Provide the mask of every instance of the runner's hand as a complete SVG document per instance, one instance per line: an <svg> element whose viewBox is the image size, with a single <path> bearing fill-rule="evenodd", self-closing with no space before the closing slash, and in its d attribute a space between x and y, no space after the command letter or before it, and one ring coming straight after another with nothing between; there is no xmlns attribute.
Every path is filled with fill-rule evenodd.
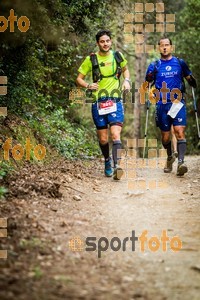
<svg viewBox="0 0 200 300"><path fill-rule="evenodd" d="M130 91L131 85L130 87L130 83L126 80L125 79L122 85L122 90L126 90Z"/></svg>
<svg viewBox="0 0 200 300"><path fill-rule="evenodd" d="M98 90L99 86L99 84L97 83L91 83L89 87L90 90Z"/></svg>

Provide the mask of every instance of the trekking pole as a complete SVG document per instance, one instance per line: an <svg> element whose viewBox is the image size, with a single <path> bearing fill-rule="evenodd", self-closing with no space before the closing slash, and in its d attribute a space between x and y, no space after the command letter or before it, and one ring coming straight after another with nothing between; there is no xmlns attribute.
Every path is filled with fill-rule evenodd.
<svg viewBox="0 0 200 300"><path fill-rule="evenodd" d="M148 121L149 112L150 104L149 98L150 90L150 83L149 86L148 97L147 104L146 119L145 125L145 129L144 142L143 154L143 158L144 160L146 149L146 143L147 137Z"/></svg>
<svg viewBox="0 0 200 300"><path fill-rule="evenodd" d="M193 86L192 88L192 92L193 98L194 107L196 120L197 129L199 140L200 138L200 131L198 118L197 109L196 100Z"/></svg>

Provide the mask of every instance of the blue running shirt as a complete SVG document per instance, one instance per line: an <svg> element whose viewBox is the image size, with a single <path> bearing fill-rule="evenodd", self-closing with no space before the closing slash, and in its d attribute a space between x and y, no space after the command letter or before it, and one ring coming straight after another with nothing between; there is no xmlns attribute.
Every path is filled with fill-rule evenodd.
<svg viewBox="0 0 200 300"><path fill-rule="evenodd" d="M166 82L167 86L170 90L170 91L175 88L178 88L182 93L183 91L183 86L182 77L185 77L192 74L184 60L180 59L177 58L173 56L170 60L163 60L161 59L155 62L152 62L149 66L147 70L146 75L150 73L154 74L153 78L155 81L155 85L156 89L160 90L162 87L162 82ZM170 92L168 92L167 95L167 102L171 102L170 97ZM160 101L162 101L162 93L160 93Z"/></svg>

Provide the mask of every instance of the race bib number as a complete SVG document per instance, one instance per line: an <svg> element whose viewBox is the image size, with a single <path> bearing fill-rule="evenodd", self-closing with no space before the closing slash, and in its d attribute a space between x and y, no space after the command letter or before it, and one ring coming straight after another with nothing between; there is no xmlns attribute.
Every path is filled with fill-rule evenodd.
<svg viewBox="0 0 200 300"><path fill-rule="evenodd" d="M99 115L103 115L108 114L114 112L118 111L117 110L117 106L116 102L112 102L114 101L110 99L104 102L97 102L98 110Z"/></svg>
<svg viewBox="0 0 200 300"><path fill-rule="evenodd" d="M177 102L179 103L173 103L170 109L167 114L168 115L172 117L170 118L175 118L176 116L183 106L183 103L181 102Z"/></svg>

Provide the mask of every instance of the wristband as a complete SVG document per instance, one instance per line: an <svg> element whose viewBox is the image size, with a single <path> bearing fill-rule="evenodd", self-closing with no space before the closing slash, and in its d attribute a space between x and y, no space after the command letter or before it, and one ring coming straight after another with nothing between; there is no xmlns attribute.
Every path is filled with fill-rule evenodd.
<svg viewBox="0 0 200 300"><path fill-rule="evenodd" d="M131 82L129 78L125 78L124 80L129 82L130 84Z"/></svg>
<svg viewBox="0 0 200 300"><path fill-rule="evenodd" d="M86 87L86 89L89 89L90 85L89 82Z"/></svg>
<svg viewBox="0 0 200 300"><path fill-rule="evenodd" d="M196 81L194 77L191 75L190 74L190 79L189 77L188 82L190 85L191 86L195 88L197 87Z"/></svg>

